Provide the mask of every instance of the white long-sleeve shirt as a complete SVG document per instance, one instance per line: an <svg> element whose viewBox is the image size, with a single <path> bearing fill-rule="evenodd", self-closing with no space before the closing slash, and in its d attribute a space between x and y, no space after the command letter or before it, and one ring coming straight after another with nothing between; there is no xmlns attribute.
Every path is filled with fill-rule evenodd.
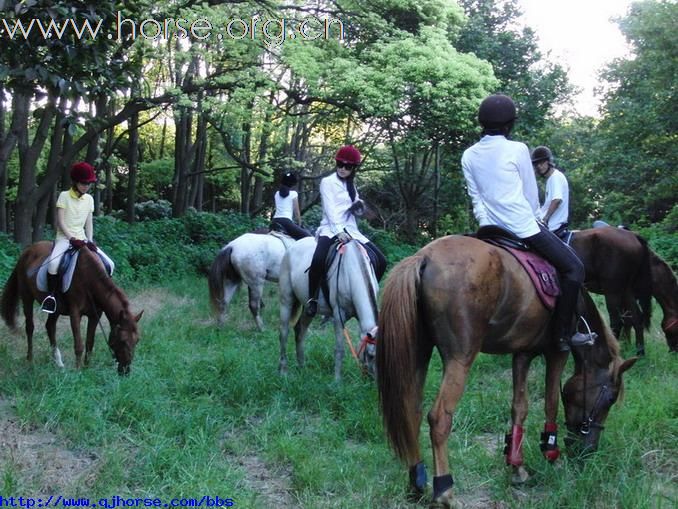
<svg viewBox="0 0 678 509"><path fill-rule="evenodd" d="M536 219L539 213L538 189L528 149L525 144L509 140L500 135L491 136L487 135L465 151L462 157L462 167L473 206L474 215L481 226L490 225L498 225L510 231L520 238L525 238L541 232Z"/></svg>
<svg viewBox="0 0 678 509"><path fill-rule="evenodd" d="M317 235L322 236L332 237L345 229L352 237L364 243L370 240L359 232L355 216L347 211L353 203L349 194L346 183L340 179L335 172L321 180L320 187L320 193L323 213L321 222L317 230ZM356 189L355 200L358 200L358 193Z"/></svg>

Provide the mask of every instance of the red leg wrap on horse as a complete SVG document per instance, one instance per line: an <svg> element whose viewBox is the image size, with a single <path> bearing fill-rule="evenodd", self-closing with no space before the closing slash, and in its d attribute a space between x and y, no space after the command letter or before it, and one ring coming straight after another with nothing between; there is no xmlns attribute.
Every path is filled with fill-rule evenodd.
<svg viewBox="0 0 678 509"><path fill-rule="evenodd" d="M506 465L519 466L523 464L522 444L523 438L523 427L518 425L512 425L511 434L506 436L507 440L507 446L505 450L506 458Z"/></svg>
<svg viewBox="0 0 678 509"><path fill-rule="evenodd" d="M545 457L548 461L553 462L557 460L560 454L559 448L557 444L557 424L552 422L551 423L547 422L544 426L544 431L541 436L541 442L540 447Z"/></svg>

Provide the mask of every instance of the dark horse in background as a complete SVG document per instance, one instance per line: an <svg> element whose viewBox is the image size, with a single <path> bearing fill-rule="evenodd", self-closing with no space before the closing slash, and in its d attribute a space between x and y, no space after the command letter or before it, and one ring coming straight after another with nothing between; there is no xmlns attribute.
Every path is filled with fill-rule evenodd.
<svg viewBox="0 0 678 509"><path fill-rule="evenodd" d="M480 352L513 356L512 430L507 439L506 462L513 467L514 482L524 482L528 476L523 466L522 445L523 426L528 412L527 377L529 365L536 356L544 355L546 366L544 456L554 462L559 454L556 437L560 379L569 354L557 350L550 325L551 313L541 302L527 273L508 251L471 237L449 236L434 240L414 255L403 260L392 270L384 288L379 321L379 346L377 350L377 383L386 433L395 452L410 468L410 484L415 492L422 493L427 483L418 438L422 416L422 403L427 369L434 347L442 358L443 374L438 394L428 416L434 461L433 502L443 507L453 507L453 482L448 463L447 444L456 407L462 395L470 368ZM588 360L575 363L575 373L563 387L568 430L585 450L595 450L609 409L623 390L622 374L638 359L623 360L619 355L619 346L588 295L584 293L580 312L599 337L593 346L581 347L575 358Z"/></svg>
<svg viewBox="0 0 678 509"><path fill-rule="evenodd" d="M89 362L93 349L95 332L102 313L106 314L111 328L108 340L108 344L118 364L118 373L123 374L129 373L135 347L139 339L137 323L144 311L135 316L130 312L129 302L122 290L115 285L105 269L99 257L87 249L80 249L76 267L70 287L60 298L60 309L55 313L48 315L46 326L54 361L60 367L64 367L56 340L56 324L60 314L69 315L74 341L76 368L82 368L82 354L85 350L85 364ZM25 320L25 329L28 343L27 360L32 362L33 352L33 301L41 302L48 294L37 289L36 279L38 270L50 254L52 247L52 242L42 241L27 247L21 255L4 288L0 303L0 313L7 326L12 330L16 329L16 319L18 303L21 299ZM86 341L86 352L83 345L80 328L81 319L83 315L88 317Z"/></svg>
<svg viewBox="0 0 678 509"><path fill-rule="evenodd" d="M678 282L669 265L649 248L645 240L631 231L620 228L605 226L574 232L571 245L582 260L586 269L586 287L590 291L604 295L610 318L610 323L615 336L619 337L623 328L632 325L636 335L636 348L639 355L644 355L644 329L648 329L650 325L652 306L651 297L655 297L663 311L662 326L670 351L678 351Z"/></svg>

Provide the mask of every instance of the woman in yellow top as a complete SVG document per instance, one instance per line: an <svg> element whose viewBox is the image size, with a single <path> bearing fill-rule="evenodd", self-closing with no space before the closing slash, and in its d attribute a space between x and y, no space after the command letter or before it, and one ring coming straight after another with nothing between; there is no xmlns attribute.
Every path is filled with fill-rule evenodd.
<svg viewBox="0 0 678 509"><path fill-rule="evenodd" d="M48 289L49 295L43 300L41 309L49 314L57 311L57 302L55 297L59 281L57 272L64 253L70 247L77 249L86 246L93 251L97 250L93 240L93 223L92 216L94 209L94 202L92 196L87 193L92 183L96 182L95 169L85 161L73 164L70 173L72 184L71 188L60 193L56 205L56 236L53 249L48 259Z"/></svg>

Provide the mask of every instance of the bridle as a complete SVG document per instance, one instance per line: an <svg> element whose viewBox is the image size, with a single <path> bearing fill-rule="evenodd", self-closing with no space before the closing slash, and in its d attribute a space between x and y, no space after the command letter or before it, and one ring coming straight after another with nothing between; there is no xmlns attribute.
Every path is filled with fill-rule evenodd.
<svg viewBox="0 0 678 509"><path fill-rule="evenodd" d="M604 426L596 419L601 410L602 405L611 398L613 394L608 384L601 383L591 386L591 388L600 387L598 394L592 407L587 416L586 411L586 396L588 391L587 374L587 369L588 359L584 355L583 388L575 392L583 392L582 418L579 424L575 424L568 422L565 423L568 429L577 429L579 434L585 436L589 434L592 428L600 430L604 430ZM566 396L561 386L561 396L564 402Z"/></svg>

